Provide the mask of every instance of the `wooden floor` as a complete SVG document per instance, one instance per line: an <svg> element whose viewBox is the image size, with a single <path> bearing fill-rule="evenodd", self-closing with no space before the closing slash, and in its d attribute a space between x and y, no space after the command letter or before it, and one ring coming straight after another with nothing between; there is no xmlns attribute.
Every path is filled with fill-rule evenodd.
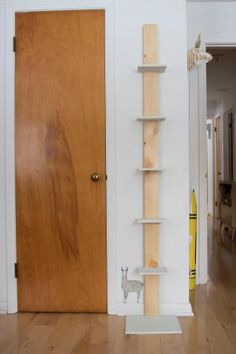
<svg viewBox="0 0 236 354"><path fill-rule="evenodd" d="M49 353L62 354L161 354L230 354L236 353L236 241L233 245L228 234L224 234L222 242L216 227L214 232L210 226L209 239L209 270L210 280L207 286L199 286L195 293L191 294L191 301L196 315L191 318L179 318L183 331L183 335L165 335L139 336L135 335L125 336L124 331L124 317L78 314L38 314L0 315L0 354L45 354Z"/></svg>

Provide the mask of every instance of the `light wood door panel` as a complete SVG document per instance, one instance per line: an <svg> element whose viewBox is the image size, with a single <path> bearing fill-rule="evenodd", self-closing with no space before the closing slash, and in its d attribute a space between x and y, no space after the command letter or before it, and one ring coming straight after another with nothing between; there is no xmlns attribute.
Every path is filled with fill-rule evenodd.
<svg viewBox="0 0 236 354"><path fill-rule="evenodd" d="M105 118L105 53L104 10L90 10L88 11L76 11L21 13L16 14L16 205L18 284L18 308L22 311L97 312L106 312L106 243ZM91 174L98 171L101 175L99 182L92 182Z"/></svg>

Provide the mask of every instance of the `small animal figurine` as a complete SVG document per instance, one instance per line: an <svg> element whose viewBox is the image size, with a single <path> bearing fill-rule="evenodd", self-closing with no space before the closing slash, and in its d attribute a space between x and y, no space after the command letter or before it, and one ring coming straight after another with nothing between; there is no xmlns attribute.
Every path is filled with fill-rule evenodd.
<svg viewBox="0 0 236 354"><path fill-rule="evenodd" d="M124 268L123 267L121 268L122 274L122 288L124 292L124 303L127 303L127 298L129 293L132 292L136 292L137 294L137 303L139 303L139 301L143 285L144 284L140 281L136 280L129 280L127 279L128 267Z"/></svg>

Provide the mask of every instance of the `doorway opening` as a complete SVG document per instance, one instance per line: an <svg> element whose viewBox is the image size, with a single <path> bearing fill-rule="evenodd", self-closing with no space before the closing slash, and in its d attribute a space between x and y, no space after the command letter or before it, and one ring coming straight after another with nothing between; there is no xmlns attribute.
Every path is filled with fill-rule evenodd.
<svg viewBox="0 0 236 354"><path fill-rule="evenodd" d="M208 215L221 229L221 240L227 244L230 240L234 240L236 227L236 164L235 160L236 154L236 131L235 115L236 93L236 70L235 66L236 54L236 48L232 47L208 47L207 51L212 54L213 60L207 66L207 163L208 167L207 180L207 207Z"/></svg>

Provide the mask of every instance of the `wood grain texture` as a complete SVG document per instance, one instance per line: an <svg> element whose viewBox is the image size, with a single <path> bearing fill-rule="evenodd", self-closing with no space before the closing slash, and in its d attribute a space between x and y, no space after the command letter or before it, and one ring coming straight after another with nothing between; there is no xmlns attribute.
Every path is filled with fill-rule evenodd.
<svg viewBox="0 0 236 354"><path fill-rule="evenodd" d="M231 241L230 234L225 233L223 238L225 242L221 242L220 227L209 222L209 229L209 281L207 285L197 286L196 290L191 292L190 300L194 310L194 317L180 317L179 320L183 331L183 335L125 335L125 317L99 314L30 314L0 315L0 354L47 354L51 353L62 354L147 354L236 354L236 274L233 270L236 266L236 246Z"/></svg>
<svg viewBox="0 0 236 354"><path fill-rule="evenodd" d="M144 122L144 168L154 168L159 166L159 151L158 138L159 122ZM159 204L160 176L155 174L144 173L144 217L159 217ZM158 105L159 81L158 74L153 72L143 73L144 93L144 116L156 116L160 114L159 103ZM159 235L160 225L144 225L144 259L145 267L155 267L159 266ZM145 315L159 315L159 277L155 276L145 276L144 296L145 300ZM143 64L156 64L158 59L157 46L157 25L144 25L143 30Z"/></svg>
<svg viewBox="0 0 236 354"><path fill-rule="evenodd" d="M106 242L105 121L105 48L104 11L100 10L78 11L23 13L16 14L16 39L17 43L16 62L16 212L17 234L17 259L19 272L18 287L18 303L20 311L97 312L106 312ZM91 181L91 174L96 171L100 172L102 179L97 183Z"/></svg>

